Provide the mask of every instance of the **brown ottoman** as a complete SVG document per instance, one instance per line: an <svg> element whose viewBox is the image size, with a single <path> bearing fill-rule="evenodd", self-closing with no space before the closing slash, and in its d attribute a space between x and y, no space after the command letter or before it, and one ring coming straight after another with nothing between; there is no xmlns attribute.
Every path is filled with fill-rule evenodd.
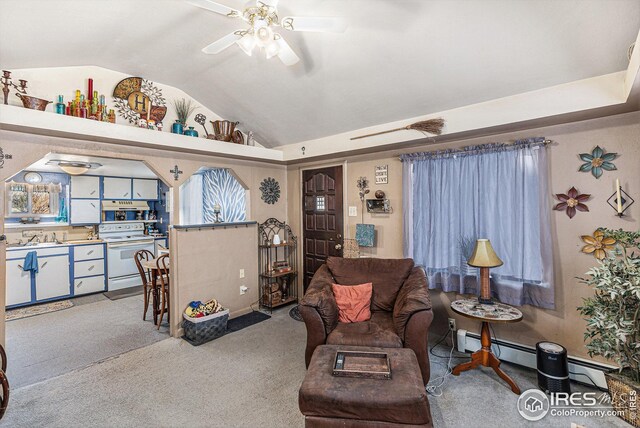
<svg viewBox="0 0 640 428"><path fill-rule="evenodd" d="M430 408L417 359L413 351L406 348L377 348L327 345L317 346L313 355L306 375L299 392L299 409L305 415L305 427L432 427ZM337 349L344 350L379 351L386 352L389 356L392 378L388 380L332 376L332 370Z"/></svg>

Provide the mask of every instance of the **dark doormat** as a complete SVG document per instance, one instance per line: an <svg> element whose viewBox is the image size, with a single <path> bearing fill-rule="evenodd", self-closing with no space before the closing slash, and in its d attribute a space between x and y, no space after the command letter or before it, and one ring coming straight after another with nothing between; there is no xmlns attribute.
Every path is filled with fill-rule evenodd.
<svg viewBox="0 0 640 428"><path fill-rule="evenodd" d="M272 317L271 316L258 311L252 311L252 312L229 320L227 324L227 334L235 332L268 319Z"/></svg>
<svg viewBox="0 0 640 428"><path fill-rule="evenodd" d="M189 343L194 346L198 346L225 335L231 333L236 332L250 326L266 320L272 317L261 312L255 311L251 311L253 312L228 320L227 324L227 328L224 334L204 342L199 343L195 343L183 335L182 338Z"/></svg>
<svg viewBox="0 0 640 428"><path fill-rule="evenodd" d="M297 305L296 304L289 312L289 316L293 319L297 321L303 321L302 317L299 310L299 306Z"/></svg>
<svg viewBox="0 0 640 428"><path fill-rule="evenodd" d="M111 300L117 300L125 298L143 294L144 290L142 285L134 287L126 288L118 290L104 292L103 295Z"/></svg>

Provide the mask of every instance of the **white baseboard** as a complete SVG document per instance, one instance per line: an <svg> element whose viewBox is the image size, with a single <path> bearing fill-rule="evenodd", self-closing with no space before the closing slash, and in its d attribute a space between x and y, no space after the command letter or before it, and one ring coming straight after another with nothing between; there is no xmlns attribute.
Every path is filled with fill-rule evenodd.
<svg viewBox="0 0 640 428"><path fill-rule="evenodd" d="M580 374L588 375L599 388L606 390L607 388L604 372L617 368L617 367L605 364L593 362L579 357L568 356L570 376L572 380L586 384L591 384L589 378ZM493 352L498 355L500 360L512 363L537 370L536 352L534 347L524 345L504 340L498 340L492 339L492 346ZM474 352L481 349L480 336L460 328L457 332L457 350L460 352Z"/></svg>

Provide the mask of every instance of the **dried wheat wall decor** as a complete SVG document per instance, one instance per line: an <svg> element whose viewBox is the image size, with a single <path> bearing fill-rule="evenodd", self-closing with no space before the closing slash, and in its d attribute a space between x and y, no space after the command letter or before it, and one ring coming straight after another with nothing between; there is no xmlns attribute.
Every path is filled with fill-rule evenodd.
<svg viewBox="0 0 640 428"><path fill-rule="evenodd" d="M443 118L437 118L418 122L403 127L390 130L365 135L351 138L350 140L354 140L383 134L405 130L416 130L427 133L437 135L441 135L442 129L444 127L445 121Z"/></svg>

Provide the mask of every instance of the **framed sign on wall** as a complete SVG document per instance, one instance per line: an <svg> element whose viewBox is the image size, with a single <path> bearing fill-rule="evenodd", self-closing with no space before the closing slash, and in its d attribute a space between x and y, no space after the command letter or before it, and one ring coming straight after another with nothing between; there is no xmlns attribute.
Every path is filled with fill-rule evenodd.
<svg viewBox="0 0 640 428"><path fill-rule="evenodd" d="M380 166L376 166L375 169L375 183L378 184L388 184L388 165L382 165Z"/></svg>

